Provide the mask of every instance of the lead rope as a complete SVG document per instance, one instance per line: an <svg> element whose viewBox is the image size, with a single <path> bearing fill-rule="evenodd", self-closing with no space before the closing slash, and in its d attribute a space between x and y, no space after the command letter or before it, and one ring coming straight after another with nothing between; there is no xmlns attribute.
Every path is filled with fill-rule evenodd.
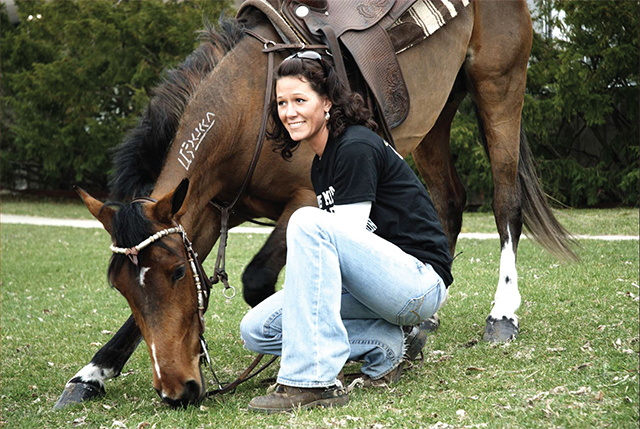
<svg viewBox="0 0 640 429"><path fill-rule="evenodd" d="M237 379L232 382L227 384L223 388L216 378L219 388L214 390L207 391L203 397L209 397L214 395L227 393L235 389L240 384L251 379L259 374L274 362L279 356L272 356L270 360L264 364L252 374L251 373L258 365L265 355L260 353Z"/></svg>
<svg viewBox="0 0 640 429"><path fill-rule="evenodd" d="M268 52L268 69L262 122L252 160L239 192L231 204L223 206L211 203L221 210L221 232L220 239L212 283L215 284L222 280L224 287L223 295L229 299L235 296L235 290L228 282L228 276L225 265L228 234L229 211L235 206L247 187L255 170L264 142L269 105L271 100L273 84L274 52ZM276 360L278 356L274 356L253 374L250 373L257 366L265 354L259 354L241 375L232 382L223 387L213 369L206 342L201 334L201 345L203 352L203 358L213 375L218 388L207 392L204 397L209 397L218 394L223 394L233 390L240 384L256 376ZM226 292L230 288L233 292L230 297ZM264 46L266 49L268 41L264 41Z"/></svg>

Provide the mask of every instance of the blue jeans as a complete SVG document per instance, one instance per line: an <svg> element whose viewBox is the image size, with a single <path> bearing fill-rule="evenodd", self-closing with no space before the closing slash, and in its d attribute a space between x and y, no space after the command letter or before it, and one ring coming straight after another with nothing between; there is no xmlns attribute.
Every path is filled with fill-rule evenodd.
<svg viewBox="0 0 640 429"><path fill-rule="evenodd" d="M298 210L291 216L287 230L287 261L284 288L247 312L241 323L241 335L245 345L250 351L281 356L281 364L277 380L280 384L298 387L325 387L335 385L337 376L347 360L364 360L361 371L373 379L378 379L392 370L402 361L404 338L401 326L418 324L432 316L444 301L447 292L444 282L431 266L404 252L400 248L368 231L345 227L338 222L337 216L316 208L306 207Z"/></svg>

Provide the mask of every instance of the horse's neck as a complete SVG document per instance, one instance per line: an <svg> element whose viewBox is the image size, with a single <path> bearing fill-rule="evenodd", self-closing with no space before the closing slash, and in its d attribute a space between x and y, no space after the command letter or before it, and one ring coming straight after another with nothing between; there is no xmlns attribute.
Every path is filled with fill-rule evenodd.
<svg viewBox="0 0 640 429"><path fill-rule="evenodd" d="M234 49L225 56L214 70L204 79L186 107L162 171L157 181L152 195L158 197L170 192L186 177L190 180L188 208L182 220L188 232L201 222L203 212L208 210L209 202L215 198L227 199L240 189L245 172L240 166L249 165L252 150L246 148L253 147L259 126L265 87L266 65L266 56L261 53L259 43L250 37L245 37Z"/></svg>

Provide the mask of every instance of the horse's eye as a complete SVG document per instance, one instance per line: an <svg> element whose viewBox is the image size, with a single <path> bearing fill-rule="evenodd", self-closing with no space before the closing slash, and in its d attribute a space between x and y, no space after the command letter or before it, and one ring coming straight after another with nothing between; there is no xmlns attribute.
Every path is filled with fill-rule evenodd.
<svg viewBox="0 0 640 429"><path fill-rule="evenodd" d="M172 275L172 281L174 281L174 282L183 278L185 274L186 270L185 266L183 265L182 265L175 270Z"/></svg>

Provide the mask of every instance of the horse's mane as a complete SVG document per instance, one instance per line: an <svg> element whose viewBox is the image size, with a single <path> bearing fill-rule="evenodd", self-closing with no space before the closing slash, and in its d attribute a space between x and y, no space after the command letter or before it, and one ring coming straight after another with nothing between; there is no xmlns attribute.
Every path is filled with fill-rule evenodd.
<svg viewBox="0 0 640 429"><path fill-rule="evenodd" d="M123 142L114 149L113 156L114 170L110 177L109 186L113 200L123 201L138 196L145 196L150 194L163 166L167 154L177 130L180 119L191 96L200 83L217 65L224 56L234 48L244 35L244 23L233 19L220 18L219 22L220 30L216 31L211 24L205 21L205 29L200 31L199 38L201 42L197 49L189 55L183 63L167 72L161 83L153 91L153 95L138 125L127 134Z"/></svg>

